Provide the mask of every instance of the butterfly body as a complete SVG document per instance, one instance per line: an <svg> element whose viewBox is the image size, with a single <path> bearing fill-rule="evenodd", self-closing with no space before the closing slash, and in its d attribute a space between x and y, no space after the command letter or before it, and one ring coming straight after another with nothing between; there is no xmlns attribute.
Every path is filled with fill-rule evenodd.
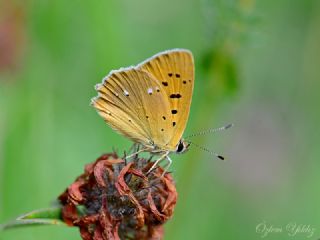
<svg viewBox="0 0 320 240"><path fill-rule="evenodd" d="M158 54L135 66L120 69L115 71L111 71L109 75L104 78L101 84L95 85L99 95L92 99L92 104L105 121L116 131L137 143L141 144L146 151L156 154L165 154L166 156L171 152L184 152L189 145L183 141L182 136L186 126L189 114L192 96L194 79L194 66L192 52L182 49L173 49Z"/></svg>

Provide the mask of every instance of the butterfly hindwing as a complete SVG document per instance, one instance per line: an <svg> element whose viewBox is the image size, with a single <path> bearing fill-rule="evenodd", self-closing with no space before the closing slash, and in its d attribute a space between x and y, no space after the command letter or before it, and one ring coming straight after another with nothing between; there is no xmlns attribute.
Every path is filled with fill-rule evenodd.
<svg viewBox="0 0 320 240"><path fill-rule="evenodd" d="M97 85L96 89L100 94L92 100L92 104L96 108L98 112L111 127L134 141L149 147L156 146L162 149L165 149L173 134L173 129L171 125L171 115L170 104L165 90L161 84L148 72L133 68L129 68L111 72L101 83Z"/></svg>

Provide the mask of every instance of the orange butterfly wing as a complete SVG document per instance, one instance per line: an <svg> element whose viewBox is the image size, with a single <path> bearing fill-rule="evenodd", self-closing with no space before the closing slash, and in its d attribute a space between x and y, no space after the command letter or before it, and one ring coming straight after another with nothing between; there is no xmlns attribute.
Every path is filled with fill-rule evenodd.
<svg viewBox="0 0 320 240"><path fill-rule="evenodd" d="M172 118L171 122L174 132L168 144L171 149L176 147L185 129L189 115L192 98L194 83L194 62L192 53L190 51L182 49L175 49L160 53L138 65L137 68L147 72L154 76L154 77L163 87L166 93L170 103L170 111Z"/></svg>
<svg viewBox="0 0 320 240"><path fill-rule="evenodd" d="M173 150L166 147L173 133L170 121L170 105L163 87L148 73L134 68L128 68L117 71L113 71L104 79L102 83L97 85L96 89L99 93L97 97L92 99L92 104L105 121L115 130L136 142L140 143L150 148L156 147L163 150Z"/></svg>

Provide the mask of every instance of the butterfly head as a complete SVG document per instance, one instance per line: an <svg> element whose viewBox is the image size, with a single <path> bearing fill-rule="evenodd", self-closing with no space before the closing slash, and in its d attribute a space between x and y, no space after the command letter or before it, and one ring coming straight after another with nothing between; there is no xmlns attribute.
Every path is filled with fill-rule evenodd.
<svg viewBox="0 0 320 240"><path fill-rule="evenodd" d="M191 144L187 142L182 139L181 139L177 145L176 151L175 152L179 154L182 153L186 152L189 148L190 145Z"/></svg>

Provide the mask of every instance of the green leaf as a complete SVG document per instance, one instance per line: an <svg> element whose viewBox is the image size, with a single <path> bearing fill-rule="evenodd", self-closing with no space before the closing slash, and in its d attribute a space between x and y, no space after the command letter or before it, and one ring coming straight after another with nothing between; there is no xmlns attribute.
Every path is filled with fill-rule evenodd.
<svg viewBox="0 0 320 240"><path fill-rule="evenodd" d="M0 225L0 230L4 230L19 227L31 226L40 225L67 225L62 221L61 214L61 207L54 207L56 208L51 208L36 210L18 217L14 220L4 224Z"/></svg>

